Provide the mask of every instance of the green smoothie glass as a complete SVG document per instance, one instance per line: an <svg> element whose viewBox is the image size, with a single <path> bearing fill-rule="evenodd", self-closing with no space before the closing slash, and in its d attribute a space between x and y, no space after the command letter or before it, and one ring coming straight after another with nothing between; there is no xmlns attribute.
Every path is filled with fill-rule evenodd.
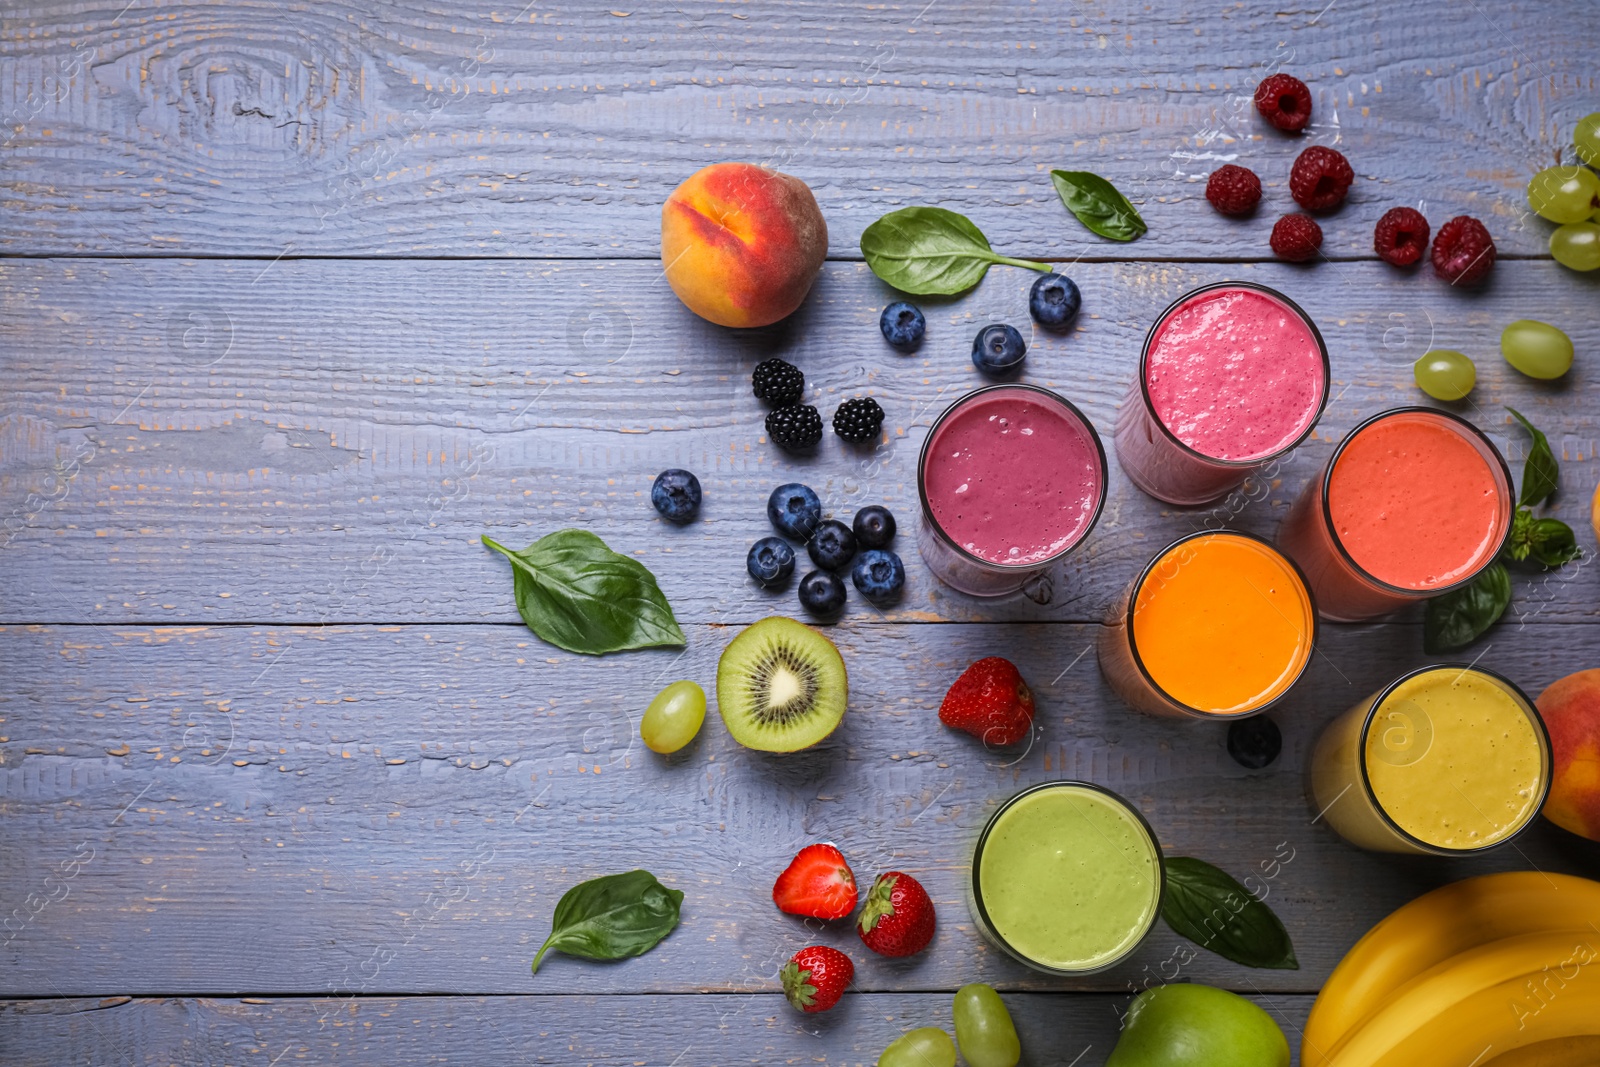
<svg viewBox="0 0 1600 1067"><path fill-rule="evenodd" d="M1165 884L1161 849L1148 824L1133 806L1109 790L1089 783L1066 781L1036 784L1005 801L991 817L979 837L972 859L969 904L974 921L990 942L1034 970L1057 975L1088 975L1110 968L1136 951L1158 917Z"/></svg>

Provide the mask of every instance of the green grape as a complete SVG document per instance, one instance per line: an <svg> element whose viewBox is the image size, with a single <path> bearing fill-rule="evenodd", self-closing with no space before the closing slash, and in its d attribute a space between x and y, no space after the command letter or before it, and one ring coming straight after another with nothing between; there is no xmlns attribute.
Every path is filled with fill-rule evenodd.
<svg viewBox="0 0 1600 1067"><path fill-rule="evenodd" d="M934 1027L925 1027L909 1031L889 1044L877 1060L878 1067L956 1067L956 1052L950 1037L944 1030Z"/></svg>
<svg viewBox="0 0 1600 1067"><path fill-rule="evenodd" d="M1476 376L1475 366L1471 359L1461 352L1450 350L1431 350L1416 361L1413 368L1416 384L1428 395L1438 400L1449 401L1459 400L1467 396L1475 386Z"/></svg>
<svg viewBox="0 0 1600 1067"><path fill-rule="evenodd" d="M1583 222L1560 226L1552 232L1549 243L1551 254L1562 265L1576 271L1592 271L1600 268L1600 224L1593 222Z"/></svg>
<svg viewBox="0 0 1600 1067"><path fill-rule="evenodd" d="M1019 1038L1005 1005L995 990L986 984L974 983L963 986L954 996L953 1013L957 1040L962 1056L970 1067L1016 1067L1021 1055Z"/></svg>
<svg viewBox="0 0 1600 1067"><path fill-rule="evenodd" d="M1595 208L1596 197L1600 197L1600 179L1591 171L1582 166L1548 168L1537 173L1530 182L1527 191L1529 205L1540 216L1560 224L1584 221Z"/></svg>
<svg viewBox="0 0 1600 1067"><path fill-rule="evenodd" d="M1573 140L1579 159L1592 166L1600 166L1600 112L1588 114L1578 121L1574 130Z"/></svg>
<svg viewBox="0 0 1600 1067"><path fill-rule="evenodd" d="M642 718L640 726L641 738L652 751L663 754L675 753L693 740L701 728L706 714L706 697L701 687L693 681L680 681L668 685L653 699Z"/></svg>
<svg viewBox="0 0 1600 1067"><path fill-rule="evenodd" d="M1533 320L1518 320L1509 324L1502 332L1501 348L1504 358L1517 370L1530 377L1544 380L1559 378L1569 370L1573 362L1574 348L1571 340L1564 332L1552 326Z"/></svg>

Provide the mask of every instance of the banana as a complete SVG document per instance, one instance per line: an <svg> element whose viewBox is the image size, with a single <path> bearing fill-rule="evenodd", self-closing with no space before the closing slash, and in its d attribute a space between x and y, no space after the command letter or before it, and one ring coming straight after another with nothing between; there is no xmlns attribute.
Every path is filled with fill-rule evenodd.
<svg viewBox="0 0 1600 1067"><path fill-rule="evenodd" d="M1373 927L1346 955L1330 975L1312 1009L1303 1032L1301 1060L1304 1067L1325 1067L1328 1055L1359 1022L1384 1004L1401 985L1461 952L1503 938L1554 929L1589 929L1591 923L1600 923L1600 882L1574 876L1527 871L1491 874L1452 883L1409 902Z"/></svg>
<svg viewBox="0 0 1600 1067"><path fill-rule="evenodd" d="M1578 1036L1542 1041L1513 1050L1488 1060L1482 1067L1593 1067L1600 1062L1600 1036Z"/></svg>
<svg viewBox="0 0 1600 1067"><path fill-rule="evenodd" d="M1415 1067L1420 1064L1480 1064L1493 1056L1552 1039L1600 1033L1600 931L1587 927L1578 930L1542 932L1511 937L1470 949L1426 971L1397 990L1328 1054L1329 1067Z"/></svg>

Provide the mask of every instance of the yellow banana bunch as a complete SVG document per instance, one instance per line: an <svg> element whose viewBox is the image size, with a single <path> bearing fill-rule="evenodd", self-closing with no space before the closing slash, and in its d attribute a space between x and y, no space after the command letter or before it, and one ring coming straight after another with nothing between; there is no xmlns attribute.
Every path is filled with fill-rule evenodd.
<svg viewBox="0 0 1600 1067"><path fill-rule="evenodd" d="M1564 875L1514 871L1465 880L1424 895L1385 918L1355 945L1330 976L1310 1014L1304 1033L1301 1061L1306 1067L1369 1067L1454 1062L1483 1066L1508 1053L1544 1058L1508 1059L1494 1067L1600 1063L1581 1043L1564 1045L1559 1039L1600 1034L1600 882Z"/></svg>

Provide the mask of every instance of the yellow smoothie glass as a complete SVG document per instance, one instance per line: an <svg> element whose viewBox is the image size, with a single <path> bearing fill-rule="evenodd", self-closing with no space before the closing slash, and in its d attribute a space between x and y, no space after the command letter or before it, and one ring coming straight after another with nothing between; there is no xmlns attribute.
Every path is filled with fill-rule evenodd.
<svg viewBox="0 0 1600 1067"><path fill-rule="evenodd" d="M1005 801L988 821L973 852L968 906L981 932L1007 954L1038 971L1061 975L1086 975L1109 968L1136 951L1159 915L1165 880L1162 852L1153 832L1136 809L1111 791L1085 782L1067 781L1036 784Z"/></svg>
<svg viewBox="0 0 1600 1067"><path fill-rule="evenodd" d="M1512 682L1485 668L1448 664L1421 668L1405 675L1340 715L1321 734L1313 753L1309 792L1315 809L1346 841L1371 850L1451 856L1476 853L1508 842L1532 822L1550 790L1551 743L1533 702Z"/></svg>

